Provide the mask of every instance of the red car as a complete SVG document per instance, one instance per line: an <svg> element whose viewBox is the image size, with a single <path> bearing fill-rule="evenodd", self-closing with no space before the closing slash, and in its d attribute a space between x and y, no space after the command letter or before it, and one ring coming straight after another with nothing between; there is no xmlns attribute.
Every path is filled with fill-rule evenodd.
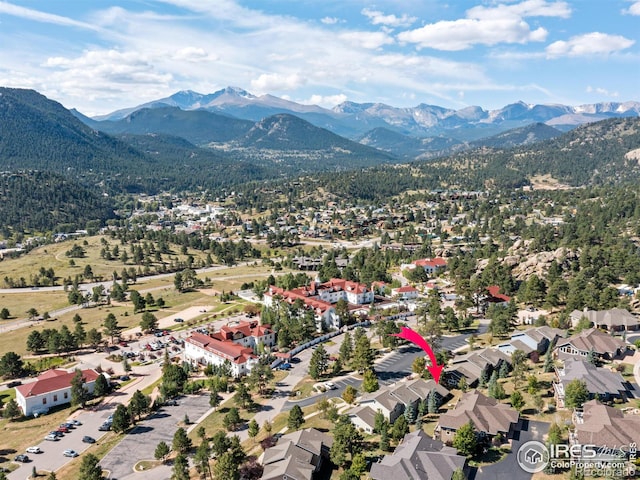
<svg viewBox="0 0 640 480"><path fill-rule="evenodd" d="M65 426L61 426L56 430L59 432L65 433L69 433L69 429Z"/></svg>

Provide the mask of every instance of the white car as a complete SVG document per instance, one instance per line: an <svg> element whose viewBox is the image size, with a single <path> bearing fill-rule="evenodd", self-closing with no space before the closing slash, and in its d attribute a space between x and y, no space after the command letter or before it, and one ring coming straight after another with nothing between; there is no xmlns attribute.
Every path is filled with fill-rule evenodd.
<svg viewBox="0 0 640 480"><path fill-rule="evenodd" d="M326 382L324 385L326 389L332 390L337 388L334 383L330 382Z"/></svg>
<svg viewBox="0 0 640 480"><path fill-rule="evenodd" d="M59 439L59 437L53 434L49 434L45 436L44 439L50 441L58 441Z"/></svg>
<svg viewBox="0 0 640 480"><path fill-rule="evenodd" d="M31 446L33 447L28 447L26 450L27 453L38 454L38 453L42 453L42 450L37 446Z"/></svg>
<svg viewBox="0 0 640 480"><path fill-rule="evenodd" d="M79 455L75 450L67 449L69 450L64 450L63 455L66 457L76 457Z"/></svg>

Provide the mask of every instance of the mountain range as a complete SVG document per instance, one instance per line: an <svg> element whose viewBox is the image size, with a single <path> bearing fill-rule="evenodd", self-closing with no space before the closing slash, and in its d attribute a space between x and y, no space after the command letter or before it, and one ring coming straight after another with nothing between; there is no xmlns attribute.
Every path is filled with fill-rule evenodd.
<svg viewBox="0 0 640 480"><path fill-rule="evenodd" d="M287 113L303 119L318 127L327 129L337 134L357 141L372 130L378 128L385 128L393 132L418 138L444 136L463 142L488 137L515 128L523 127L532 123L544 123L560 130L566 131L578 125L606 119L640 115L640 102L615 102L570 106L554 104L550 105L534 105L518 102L496 110L486 110L478 106L471 106L456 110L432 105L420 104L414 107L395 107L379 103L366 103L344 102L330 110L316 105L305 105L270 95L256 96L238 87L228 87L210 94L203 94L192 91L180 91L170 96L94 118L94 120L120 120L139 110L167 107L176 107L182 110L204 110L256 122L274 114Z"/></svg>

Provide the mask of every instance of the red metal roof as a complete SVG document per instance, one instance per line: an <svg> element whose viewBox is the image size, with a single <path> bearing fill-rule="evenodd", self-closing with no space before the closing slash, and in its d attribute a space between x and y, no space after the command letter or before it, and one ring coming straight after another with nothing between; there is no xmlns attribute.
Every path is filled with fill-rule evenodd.
<svg viewBox="0 0 640 480"><path fill-rule="evenodd" d="M38 376L35 382L24 384L17 387L16 388L24 398L32 396L40 395L70 387L71 381L75 375L75 371L69 372L65 370L57 369L51 369ZM82 375L86 383L94 382L100 374L92 369L82 370Z"/></svg>
<svg viewBox="0 0 640 480"><path fill-rule="evenodd" d="M192 333L191 336L186 339L187 342L197 346L216 355L227 359L234 363L239 364L244 363L251 358L255 357L252 349L233 342L229 340L220 340L204 334L198 333Z"/></svg>

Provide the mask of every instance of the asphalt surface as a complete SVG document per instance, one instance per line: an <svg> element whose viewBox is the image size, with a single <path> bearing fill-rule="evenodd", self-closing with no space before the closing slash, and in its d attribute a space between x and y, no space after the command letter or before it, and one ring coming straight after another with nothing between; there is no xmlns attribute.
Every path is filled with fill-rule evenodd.
<svg viewBox="0 0 640 480"><path fill-rule="evenodd" d="M411 367L415 358L426 355L419 347L410 346L404 346L386 356L380 361L376 362L375 369L380 385L387 385L398 381L408 376L412 373ZM282 411L288 411L296 404L302 407L308 406L314 404L322 398L340 397L348 385L358 389L363 381L353 376L346 376L341 378L331 380L337 388L302 400L296 401L286 401L282 408ZM471 333L442 338L442 348L446 350L454 350L467 344L466 339L471 336ZM298 367L302 366L306 370L308 362L301 362ZM336 340L337 347L339 348L340 340Z"/></svg>
<svg viewBox="0 0 640 480"><path fill-rule="evenodd" d="M550 424L545 422L524 420L524 425L522 430L516 434L512 442L511 453L507 454L504 459L494 464L479 468L474 476L470 476L470 480L530 480L533 474L524 471L519 465L517 461L517 452L521 445L529 441L534 440L542 441L544 436L548 431Z"/></svg>
<svg viewBox="0 0 640 480"><path fill-rule="evenodd" d="M108 473L107 477L111 480L121 480L133 474L141 478L147 478L147 474L143 473L135 474L133 468L141 459L154 460L155 449L160 441L164 441L169 445L171 445L174 434L187 414L192 422L196 422L201 417L210 410L208 394L179 397L177 406L167 406L162 408L157 412L140 423L128 434L101 460L100 464Z"/></svg>

